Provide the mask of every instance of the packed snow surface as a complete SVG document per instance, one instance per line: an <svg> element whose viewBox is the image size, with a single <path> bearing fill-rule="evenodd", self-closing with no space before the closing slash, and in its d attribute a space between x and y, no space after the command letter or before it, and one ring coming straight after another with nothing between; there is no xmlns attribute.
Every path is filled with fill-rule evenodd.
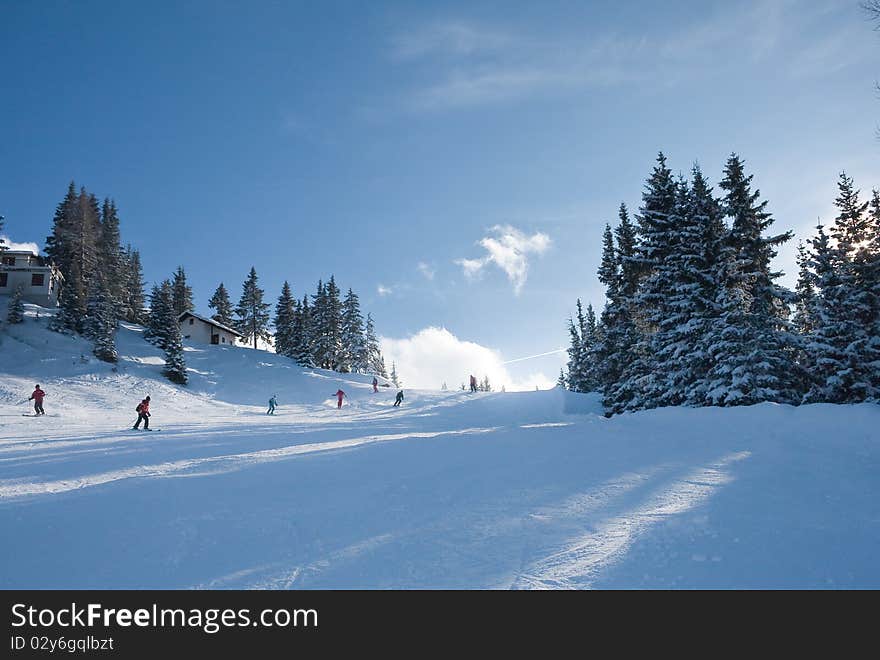
<svg viewBox="0 0 880 660"><path fill-rule="evenodd" d="M402 408L392 408L396 388L371 388L370 377L301 369L282 356L244 348L187 346L190 385L180 388L161 378L161 354L143 340L139 326L123 325L118 336L120 362L116 368L93 359L87 342L47 331L45 312L30 306L26 322L0 331L0 588L880 588L880 406L768 405L731 409L665 409L604 418L597 398L558 391L480 394L407 390ZM138 401L151 394L152 433L130 431ZM37 382L47 392L44 418L29 417L26 399ZM273 393L280 403L275 417L264 414ZM341 387L349 396L339 411L334 393Z"/></svg>

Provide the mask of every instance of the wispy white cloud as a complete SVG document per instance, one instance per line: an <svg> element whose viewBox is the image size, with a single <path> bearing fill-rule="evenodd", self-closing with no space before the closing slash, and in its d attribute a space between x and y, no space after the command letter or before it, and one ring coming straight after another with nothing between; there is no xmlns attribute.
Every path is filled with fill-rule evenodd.
<svg viewBox="0 0 880 660"><path fill-rule="evenodd" d="M552 245L550 237L540 231L530 236L516 228L508 225L496 225L489 230L495 235L484 237L477 243L486 250L486 255L478 259L463 258L455 260L456 264L462 267L465 276L472 279L478 277L486 266L493 264L502 270L513 285L515 295L519 294L527 279L529 267L529 255L541 255Z"/></svg>
<svg viewBox="0 0 880 660"><path fill-rule="evenodd" d="M377 294L382 297L383 297L393 294L393 287L386 286L381 283L379 283L377 287Z"/></svg>
<svg viewBox="0 0 880 660"><path fill-rule="evenodd" d="M394 362L405 386L422 389L439 389L444 381L451 390L459 389L462 382L466 384L471 373L481 379L487 375L494 390L500 390L502 386L509 391L522 390L547 389L554 386L556 381L539 372L535 372L524 377L516 378L505 368L504 359L500 352L477 343L460 339L446 328L428 327L409 337L401 339L380 337L380 348L388 363Z"/></svg>
<svg viewBox="0 0 880 660"><path fill-rule="evenodd" d="M435 268L425 262L420 262L416 265L418 270L427 280L432 281L434 280L436 272Z"/></svg>
<svg viewBox="0 0 880 660"><path fill-rule="evenodd" d="M513 36L500 30L462 21L445 20L426 24L414 30L398 34L392 40L392 54L394 58L404 60L418 59L427 56L462 56L499 50L514 42Z"/></svg>
<svg viewBox="0 0 880 660"><path fill-rule="evenodd" d="M422 85L406 91L402 101L409 110L430 111L471 107L555 93L573 92L594 87L625 84L672 85L697 75L717 75L719 69L741 62L766 62L791 77L822 76L832 66L839 69L872 55L864 46L853 48L853 31L864 26L828 19L842 8L831 0L752 0L709 10L661 37L632 32L600 33L566 31L564 27L552 34L528 33L520 29L460 21L440 21L409 29L393 39L391 55L396 61L422 67Z"/></svg>

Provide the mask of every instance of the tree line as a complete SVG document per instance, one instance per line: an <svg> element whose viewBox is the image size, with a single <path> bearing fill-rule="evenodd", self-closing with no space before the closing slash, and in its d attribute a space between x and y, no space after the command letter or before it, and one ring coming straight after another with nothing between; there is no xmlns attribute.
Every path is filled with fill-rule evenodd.
<svg viewBox="0 0 880 660"><path fill-rule="evenodd" d="M272 316L270 303L264 302L264 290L260 288L256 271L253 267L242 286L242 295L234 308L225 285L221 282L210 299L209 306L214 312L212 318L219 323L234 329L256 348L259 340L274 342L276 353L290 358L303 367L316 367L340 372L371 373L389 377L379 345L372 316L368 314L364 318L357 295L350 287L344 297L332 274L326 284L320 279L314 294L295 297L288 281L284 282Z"/></svg>
<svg viewBox="0 0 880 660"><path fill-rule="evenodd" d="M560 375L560 383L577 392L600 391L608 413L676 405L747 405L766 401L794 404L817 402L852 403L880 398L880 194L875 190L870 201L862 202L851 178L841 173L835 203L838 214L828 234L822 224L798 253L799 277L795 292L776 283L782 274L771 266L780 245L794 238L792 232L770 233L773 219L740 158L734 154L727 161L717 196L697 165L688 179L673 175L662 152L644 188L640 209L633 221L625 204L620 205L617 227L605 226L598 278L606 288L606 302L599 318L578 299L576 317L569 320L570 345L567 372Z"/></svg>

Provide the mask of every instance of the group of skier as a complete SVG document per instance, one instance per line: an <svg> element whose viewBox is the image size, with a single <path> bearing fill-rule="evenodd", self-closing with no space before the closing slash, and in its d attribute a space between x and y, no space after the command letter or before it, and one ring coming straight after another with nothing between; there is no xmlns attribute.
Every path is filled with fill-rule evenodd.
<svg viewBox="0 0 880 660"><path fill-rule="evenodd" d="M150 431L149 425L151 397L148 395L137 405L135 410L139 416L132 429L135 430L140 430L141 421L143 424L143 430ZM45 391L37 384L28 401L34 401L34 406L35 416L41 416L46 414L43 408L43 402L46 395ZM269 406L266 415L274 415L277 404L277 395L273 394L269 401ZM343 400L348 396L340 387L335 394L337 398L337 409L342 408ZM403 389L397 392L394 407L399 407L404 399ZM378 393L378 381L374 376L373 383L373 391Z"/></svg>
<svg viewBox="0 0 880 660"><path fill-rule="evenodd" d="M334 395L337 399L337 409L341 409L343 405L343 400L348 398L346 392L340 387ZM277 405L277 395L274 394L269 400L269 405L266 415L274 415ZM401 405L404 399L404 394L402 389L397 392L393 406L398 407ZM374 393L378 393L378 380L375 376L372 381L373 391Z"/></svg>

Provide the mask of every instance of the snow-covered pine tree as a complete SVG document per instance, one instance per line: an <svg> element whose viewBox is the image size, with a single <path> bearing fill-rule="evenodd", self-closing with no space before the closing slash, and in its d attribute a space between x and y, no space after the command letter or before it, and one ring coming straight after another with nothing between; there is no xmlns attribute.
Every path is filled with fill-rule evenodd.
<svg viewBox="0 0 880 660"><path fill-rule="evenodd" d="M310 339L311 361L317 368L327 368L323 359L328 352L327 327L327 307L326 288L320 279L316 288L316 292L312 297L310 321Z"/></svg>
<svg viewBox="0 0 880 660"><path fill-rule="evenodd" d="M300 366L307 367L315 366L312 360L311 337L312 310L309 304L308 295L305 295L301 303L295 311L293 334L292 340L293 344L293 358Z"/></svg>
<svg viewBox="0 0 880 660"><path fill-rule="evenodd" d="M601 338L597 341L594 356L599 387L603 394L603 404L608 412L622 412L633 396L621 379L624 367L630 359L632 348L636 343L638 334L629 309L630 301L629 296L636 288L635 242L628 243L626 237L615 246L615 238L610 226L606 225L603 237L603 252L598 274L599 281L606 286L606 304L601 316L600 325ZM630 232L632 224L624 227L624 232ZM625 206L621 205L621 213L626 214ZM627 265L627 269L622 268L623 263ZM627 275L634 279L627 281Z"/></svg>
<svg viewBox="0 0 880 660"><path fill-rule="evenodd" d="M687 226L696 231L688 237L694 242L690 250L691 258L686 274L687 281L692 282L691 295L687 304L691 309L691 317L686 321L692 345L682 344L681 348L688 354L679 354L679 376L677 381L684 389L682 403L686 405L705 405L708 386L708 373L712 366L709 339L718 312L715 301L719 296L721 284L718 278L724 241L727 233L720 204L699 166L695 164L692 170L692 179L687 211ZM687 262L679 261L683 265Z"/></svg>
<svg viewBox="0 0 880 660"><path fill-rule="evenodd" d="M24 319L24 306L22 297L23 295L23 285L19 284L13 291L13 292L9 299L6 319L8 324L16 324L21 323Z"/></svg>
<svg viewBox="0 0 880 660"><path fill-rule="evenodd" d="M185 272L182 266L179 265L173 276L172 282L173 302L173 310L177 313L178 317L186 311L193 311L194 309L192 288L188 285Z"/></svg>
<svg viewBox="0 0 880 660"><path fill-rule="evenodd" d="M580 392L580 366L582 359L582 346L580 333L577 326L572 318L569 318L569 330L570 344L567 350L568 356L567 366L568 374L567 378L570 389L573 391ZM580 310L580 299L578 299L577 304Z"/></svg>
<svg viewBox="0 0 880 660"><path fill-rule="evenodd" d="M4 251L9 249L7 245L5 244L5 240L0 236L0 252ZM0 232L2 232L4 225L5 220L5 216L0 215Z"/></svg>
<svg viewBox="0 0 880 660"><path fill-rule="evenodd" d="M620 382L616 386L617 393L614 397L617 406L632 410L656 406L664 385L654 353L653 337L666 311L665 303L670 281L666 260L672 250L671 237L675 221L677 186L671 171L662 152L657 156L657 163L646 183L642 196L643 202L637 217L639 239L632 259L639 277L637 292L627 301L630 312L639 326L639 339L632 347L629 360L624 364Z"/></svg>
<svg viewBox="0 0 880 660"><path fill-rule="evenodd" d="M150 342L164 350L168 346L171 339L168 318L174 314L173 301L173 291L171 282L166 279L161 284L152 286L150 297L150 311L144 336Z"/></svg>
<svg viewBox="0 0 880 660"><path fill-rule="evenodd" d="M655 373L651 380L654 389L647 393L649 406L704 405L708 373L711 363L706 339L714 312L714 300L718 293L716 274L720 245L724 235L724 227L718 203L699 167L695 165L692 171L692 181L690 186L681 176L677 184L676 200L668 231L668 253L662 263L656 266L652 281L667 292L654 311L650 322L656 329L650 340L650 352L655 356Z"/></svg>
<svg viewBox="0 0 880 660"><path fill-rule="evenodd" d="M559 376L556 383L556 387L562 389L568 389L567 380L565 372L563 368L560 368Z"/></svg>
<svg viewBox="0 0 880 660"><path fill-rule="evenodd" d="M228 292L222 282L221 282L209 300L208 307L214 311L212 319L228 327L234 327L235 323L233 316L233 309Z"/></svg>
<svg viewBox="0 0 880 660"><path fill-rule="evenodd" d="M125 288L123 292L124 305L123 310L123 318L128 322L140 324L144 324L147 316L145 309L145 299L143 273L139 251L128 245L125 251L124 259L125 269Z"/></svg>
<svg viewBox="0 0 880 660"><path fill-rule="evenodd" d="M259 288L257 274L253 266L247 279L243 284L243 292L235 312L237 316L236 328L243 336L246 343L252 342L255 350L258 345L258 339L262 339L267 342L271 342L271 335L269 331L270 305L263 302L264 291Z"/></svg>
<svg viewBox="0 0 880 660"><path fill-rule="evenodd" d="M52 329L67 332L83 332L91 280L98 271L98 241L100 233L100 207L97 199L82 187L78 195L72 181L66 196L56 209L52 234L47 238L45 251L49 259L59 267L65 278L65 285L61 301L61 310L50 325Z"/></svg>
<svg viewBox="0 0 880 660"><path fill-rule="evenodd" d="M292 295L289 283L285 281L280 295L276 304L274 321L275 331L275 345L276 353L288 357L294 357L295 350L294 341L294 329L296 306L297 302Z"/></svg>
<svg viewBox="0 0 880 660"><path fill-rule="evenodd" d="M392 360L392 368L390 378L394 386L399 388L402 386L402 382L399 377L396 371L396 363Z"/></svg>
<svg viewBox="0 0 880 660"><path fill-rule="evenodd" d="M86 323L86 333L93 343L93 352L96 357L105 362L116 363L118 358L116 346L117 314L119 310L118 301L114 299L103 274L98 274L94 279L88 304L88 313Z"/></svg>
<svg viewBox="0 0 880 660"><path fill-rule="evenodd" d="M342 303L342 357L340 371L349 371L364 374L367 370L367 352L363 321L358 296L349 288L345 298Z"/></svg>
<svg viewBox="0 0 880 660"><path fill-rule="evenodd" d="M869 289L872 294L873 311L872 315L873 319L870 325L870 341L869 350L873 352L880 352L880 191L874 188L869 209L869 242L867 248L867 261L865 271ZM880 361L871 364L872 376L875 388L880 389Z"/></svg>
<svg viewBox="0 0 880 660"><path fill-rule="evenodd" d="M794 403L800 399L798 388L803 379L795 360L797 340L789 331L785 317L792 296L774 282L782 273L771 271L771 262L777 252L777 247L791 238L791 232L768 237L763 235L773 222L771 214L766 211L767 201L760 201L760 191L751 189L752 175L746 176L742 160L734 153L728 160L720 186L725 192L722 209L732 222L725 242L718 279L721 284L719 298L716 302L718 311L707 339L713 364L708 375L707 404L728 406L745 405L767 401Z"/></svg>
<svg viewBox="0 0 880 660"><path fill-rule="evenodd" d="M160 303L162 331L165 366L162 373L167 378L176 384L185 385L188 379L178 315L174 305L174 293L173 286L166 280L160 289Z"/></svg>
<svg viewBox="0 0 880 660"><path fill-rule="evenodd" d="M809 337L814 331L816 324L816 312L817 298L815 286L815 277L810 268L810 254L802 241L798 242L796 261L799 271L795 292L796 296L795 309L792 321L797 332L804 337Z"/></svg>
<svg viewBox="0 0 880 660"><path fill-rule="evenodd" d="M855 189L851 178L842 173L838 184L839 194L835 202L839 212L829 236L825 235L820 226L813 244L812 263L821 309L809 351L813 356L812 373L816 380L804 399L809 402L853 403L878 398L876 365L880 365L880 352L876 338L872 336L874 308L873 286L870 280L870 257L871 227L867 203L859 202L859 191Z"/></svg>
<svg viewBox="0 0 880 660"><path fill-rule="evenodd" d="M483 392L492 392L492 387L488 376L486 374L480 382L479 386L479 390Z"/></svg>
<svg viewBox="0 0 880 660"><path fill-rule="evenodd" d="M87 295L84 281L79 275L79 263L75 260L71 260L69 275L65 274L65 284L60 294L60 308L49 324L49 329L67 334L80 332L84 331L84 323L87 312Z"/></svg>
<svg viewBox="0 0 880 660"><path fill-rule="evenodd" d="M597 338L597 331L595 314L590 304L585 314L580 298L578 299L576 321L569 319L569 331L571 342L568 352L569 356L567 378L567 387L573 391L580 392L596 391L597 386L594 362Z"/></svg>
<svg viewBox="0 0 880 660"><path fill-rule="evenodd" d="M342 335L342 312L341 293L339 288L335 282L335 278L331 275L325 289L326 297L326 308L324 314L324 331L323 336L325 340L324 350L322 361L328 369L339 370L343 354Z"/></svg>
<svg viewBox="0 0 880 660"><path fill-rule="evenodd" d="M381 376L387 378L387 373L385 363L379 346L379 342L375 332L374 322L370 313L367 314L365 333L365 339L367 354L367 371Z"/></svg>
<svg viewBox="0 0 880 660"><path fill-rule="evenodd" d="M118 213L115 203L105 197L101 211L99 234L97 246L98 262L98 270L97 279L103 280L100 285L105 289L102 295L109 296L110 303L113 307L116 319L126 317L128 275L126 268L125 256L122 250L121 244Z"/></svg>

